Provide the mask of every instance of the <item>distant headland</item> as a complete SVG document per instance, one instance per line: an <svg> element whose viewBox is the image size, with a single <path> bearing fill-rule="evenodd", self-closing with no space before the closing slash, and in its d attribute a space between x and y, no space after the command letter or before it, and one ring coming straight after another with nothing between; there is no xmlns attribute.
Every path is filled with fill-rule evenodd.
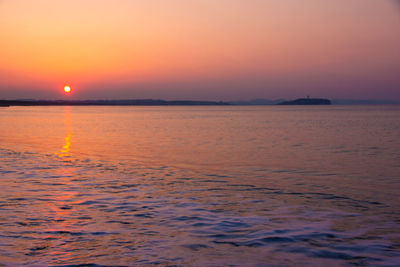
<svg viewBox="0 0 400 267"><path fill-rule="evenodd" d="M278 104L279 105L331 105L331 101L329 99L311 98L300 98L295 100L289 101L284 101Z"/></svg>

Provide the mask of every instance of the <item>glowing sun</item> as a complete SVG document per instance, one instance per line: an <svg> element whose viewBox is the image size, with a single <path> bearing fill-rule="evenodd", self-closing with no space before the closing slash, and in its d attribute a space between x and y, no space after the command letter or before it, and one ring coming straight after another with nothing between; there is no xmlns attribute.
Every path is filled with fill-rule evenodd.
<svg viewBox="0 0 400 267"><path fill-rule="evenodd" d="M64 92L66 93L70 93L71 91L71 87L67 85L64 87Z"/></svg>

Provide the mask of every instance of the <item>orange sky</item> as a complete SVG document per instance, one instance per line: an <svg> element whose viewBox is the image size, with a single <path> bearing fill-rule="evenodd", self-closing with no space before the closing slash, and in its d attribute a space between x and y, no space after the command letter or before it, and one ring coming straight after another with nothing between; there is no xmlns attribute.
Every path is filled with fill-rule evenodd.
<svg viewBox="0 0 400 267"><path fill-rule="evenodd" d="M309 94L322 97L347 98L400 98L400 80L398 73L400 66L400 15L394 1L388 0L224 0L131 0L0 0L0 98L61 98L64 84L70 84L74 90L72 98L144 98L229 100L256 98L300 97Z"/></svg>

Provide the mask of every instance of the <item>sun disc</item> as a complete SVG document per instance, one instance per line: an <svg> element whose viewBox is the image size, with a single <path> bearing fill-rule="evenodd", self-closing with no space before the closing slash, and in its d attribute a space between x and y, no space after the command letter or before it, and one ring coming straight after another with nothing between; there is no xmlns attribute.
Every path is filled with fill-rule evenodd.
<svg viewBox="0 0 400 267"><path fill-rule="evenodd" d="M64 92L68 93L72 91L71 90L70 86L65 86L64 88Z"/></svg>

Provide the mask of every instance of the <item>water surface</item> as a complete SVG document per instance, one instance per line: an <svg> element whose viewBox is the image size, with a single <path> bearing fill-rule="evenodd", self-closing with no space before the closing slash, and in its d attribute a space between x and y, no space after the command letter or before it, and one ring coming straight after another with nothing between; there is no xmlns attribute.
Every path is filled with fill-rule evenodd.
<svg viewBox="0 0 400 267"><path fill-rule="evenodd" d="M6 265L52 266L82 264L114 265L235 266L345 266L350 265L395 266L400 264L400 204L398 194L400 187L400 106L258 107L211 107L13 107L0 109L0 262Z"/></svg>

